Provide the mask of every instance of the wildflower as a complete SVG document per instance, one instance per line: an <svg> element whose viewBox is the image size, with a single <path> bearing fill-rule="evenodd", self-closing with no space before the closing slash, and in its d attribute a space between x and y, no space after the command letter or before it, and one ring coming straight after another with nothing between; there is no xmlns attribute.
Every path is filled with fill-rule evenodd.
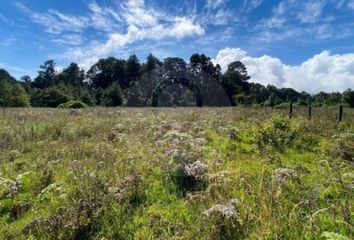
<svg viewBox="0 0 354 240"><path fill-rule="evenodd" d="M27 233L32 232L32 231L41 229L42 230L49 233L56 233L59 231L63 224L63 219L61 216L55 215L48 218L38 217L36 218L25 226L22 230L23 233Z"/></svg>
<svg viewBox="0 0 354 240"><path fill-rule="evenodd" d="M10 198L19 194L21 188L21 184L17 179L13 180L6 179L2 178L0 178L0 186L6 187L5 188L5 192L4 190L3 196L7 198Z"/></svg>
<svg viewBox="0 0 354 240"><path fill-rule="evenodd" d="M108 188L108 192L112 195L117 202L121 202L128 198L132 197L133 193L139 191L140 177L139 175L131 175L126 177L117 185L118 186Z"/></svg>
<svg viewBox="0 0 354 240"><path fill-rule="evenodd" d="M230 181L230 180L229 176L230 177L232 173L231 172L226 170L227 171L222 171L217 173L210 176L211 181L217 183L224 183Z"/></svg>
<svg viewBox="0 0 354 240"><path fill-rule="evenodd" d="M287 179L291 178L295 178L296 176L296 172L293 170L285 168L279 168L278 170L277 168L272 176L273 180L274 180L280 183L284 182Z"/></svg>
<svg viewBox="0 0 354 240"><path fill-rule="evenodd" d="M184 167L184 172L185 172L187 176L191 176L195 178L195 179L199 181L203 179L207 170L207 166L206 165L201 163L200 161L197 161L191 164L185 164Z"/></svg>
<svg viewBox="0 0 354 240"><path fill-rule="evenodd" d="M18 158L20 154L20 152L16 150L13 150L9 152L9 161L12 162Z"/></svg>
<svg viewBox="0 0 354 240"><path fill-rule="evenodd" d="M203 215L207 217L216 216L220 216L227 219L234 218L238 218L238 214L237 210L235 206L238 202L238 200L231 200L231 201L225 204L219 204L215 205L209 209L203 212Z"/></svg>

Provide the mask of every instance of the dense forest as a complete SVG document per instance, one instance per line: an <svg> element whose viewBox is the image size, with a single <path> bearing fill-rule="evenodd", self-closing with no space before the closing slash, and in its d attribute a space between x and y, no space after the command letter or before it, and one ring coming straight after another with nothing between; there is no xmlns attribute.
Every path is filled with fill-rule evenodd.
<svg viewBox="0 0 354 240"><path fill-rule="evenodd" d="M250 105L269 106L274 107L283 106L291 102L300 105L327 106L345 104L354 108L354 91L349 89L342 93L337 92L331 93L320 92L314 95L304 92L299 92L290 88L279 88L270 85L266 86L250 82L250 77L244 64L238 61L231 63L226 72L222 73L220 66L214 65L210 58L204 55L196 54L192 55L188 64L182 58L167 58L162 62L157 58L150 54L144 63L140 63L139 59L134 54L125 60L112 57L101 59L91 67L86 72L75 63L71 63L68 67L60 71L56 71L56 63L52 60L48 60L41 66L37 76L33 79L28 76L23 76L18 80L11 76L6 70L0 69L0 107L69 107L100 106L113 107L118 106L141 107L202 106L227 106Z"/></svg>

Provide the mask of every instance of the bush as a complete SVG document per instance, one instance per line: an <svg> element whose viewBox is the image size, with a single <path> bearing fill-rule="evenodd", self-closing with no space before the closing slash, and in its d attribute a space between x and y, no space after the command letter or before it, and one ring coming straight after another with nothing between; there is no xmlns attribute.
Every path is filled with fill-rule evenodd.
<svg viewBox="0 0 354 240"><path fill-rule="evenodd" d="M352 108L354 108L354 91L353 91L350 89L349 89L343 93L343 100Z"/></svg>
<svg viewBox="0 0 354 240"><path fill-rule="evenodd" d="M0 107L26 107L30 106L29 101L29 97L27 93L23 87L19 84L15 83L15 84L8 82L4 82L0 80Z"/></svg>
<svg viewBox="0 0 354 240"><path fill-rule="evenodd" d="M70 101L66 103L60 104L58 107L58 108L63 109L76 109L87 108L88 106L88 105L80 101L72 101L74 100Z"/></svg>
<svg viewBox="0 0 354 240"><path fill-rule="evenodd" d="M289 109L290 107L290 103L282 103L277 105L274 107L277 109Z"/></svg>
<svg viewBox="0 0 354 240"><path fill-rule="evenodd" d="M287 147L291 147L295 141L298 134L298 127L293 125L288 117L281 115L274 115L271 119L267 121L257 130L256 135L256 141L260 149L264 149L266 146L270 146L278 151L283 152Z"/></svg>
<svg viewBox="0 0 354 240"><path fill-rule="evenodd" d="M59 106L61 104L68 102L71 98L66 94L66 90L59 87L54 86L46 89L40 90L41 89L34 90L34 91L31 95L31 105L35 107L48 107L55 108Z"/></svg>
<svg viewBox="0 0 354 240"><path fill-rule="evenodd" d="M192 163L178 164L172 172L171 175L173 180L176 185L184 194L188 192L189 191L198 191L205 188L207 184L206 178L207 166L198 161Z"/></svg>
<svg viewBox="0 0 354 240"><path fill-rule="evenodd" d="M112 86L104 91L103 96L101 102L104 103L105 106L110 107L114 107L121 106L123 102L123 95L120 86L117 84L112 84Z"/></svg>

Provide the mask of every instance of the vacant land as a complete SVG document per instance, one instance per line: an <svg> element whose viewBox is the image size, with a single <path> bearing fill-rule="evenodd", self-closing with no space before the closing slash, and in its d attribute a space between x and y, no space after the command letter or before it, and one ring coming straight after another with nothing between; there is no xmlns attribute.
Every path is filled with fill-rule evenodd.
<svg viewBox="0 0 354 240"><path fill-rule="evenodd" d="M295 109L291 120L280 110L247 108L203 109L112 109L95 108L82 110L30 109L0 109L0 239L349 239L353 239L354 187L354 111L345 108L344 121L339 125L336 121L336 109L313 109L313 120L307 120L306 109Z"/></svg>

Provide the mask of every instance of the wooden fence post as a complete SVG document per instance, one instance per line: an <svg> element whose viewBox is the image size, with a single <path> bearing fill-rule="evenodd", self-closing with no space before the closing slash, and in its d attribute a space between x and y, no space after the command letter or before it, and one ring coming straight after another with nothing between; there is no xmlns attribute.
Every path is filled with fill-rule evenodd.
<svg viewBox="0 0 354 240"><path fill-rule="evenodd" d="M342 122L343 116L343 105L339 105L338 114L338 123Z"/></svg>
<svg viewBox="0 0 354 240"><path fill-rule="evenodd" d="M310 106L312 105L308 106L308 117L310 121L312 118L312 106Z"/></svg>
<svg viewBox="0 0 354 240"><path fill-rule="evenodd" d="M293 102L290 103L289 117L292 118L293 112Z"/></svg>

